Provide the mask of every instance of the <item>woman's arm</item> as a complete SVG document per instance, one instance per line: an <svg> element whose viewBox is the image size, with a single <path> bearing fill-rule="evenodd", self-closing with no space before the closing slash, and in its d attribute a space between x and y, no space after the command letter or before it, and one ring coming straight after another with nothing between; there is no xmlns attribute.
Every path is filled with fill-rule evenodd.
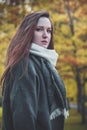
<svg viewBox="0 0 87 130"><path fill-rule="evenodd" d="M10 95L10 101L12 117L13 122L14 130L36 130L36 122L37 118L38 104L38 90L37 90L39 86L38 82L38 78L36 74L31 70L33 69L30 69L28 73L28 75L26 75L22 76L22 78L15 80L12 87Z"/></svg>

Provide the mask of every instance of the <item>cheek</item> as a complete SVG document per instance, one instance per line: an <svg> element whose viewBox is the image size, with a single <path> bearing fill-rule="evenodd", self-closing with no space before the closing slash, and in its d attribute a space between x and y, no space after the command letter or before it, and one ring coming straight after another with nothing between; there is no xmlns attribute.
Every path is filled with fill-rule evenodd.
<svg viewBox="0 0 87 130"><path fill-rule="evenodd" d="M39 43L41 40L41 34L36 32L35 34L34 32L34 34L32 42L37 43Z"/></svg>
<svg viewBox="0 0 87 130"><path fill-rule="evenodd" d="M36 32L35 31L33 38L34 39L36 40L42 36L38 33Z"/></svg>
<svg viewBox="0 0 87 130"><path fill-rule="evenodd" d="M51 40L51 33L49 36L49 40Z"/></svg>

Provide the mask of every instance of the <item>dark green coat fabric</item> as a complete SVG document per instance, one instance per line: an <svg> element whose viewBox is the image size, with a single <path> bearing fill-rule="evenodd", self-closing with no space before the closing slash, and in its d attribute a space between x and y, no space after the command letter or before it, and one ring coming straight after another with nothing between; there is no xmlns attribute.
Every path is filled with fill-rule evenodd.
<svg viewBox="0 0 87 130"><path fill-rule="evenodd" d="M66 108L67 110L66 98L66 94L64 85L58 73L57 72L49 62L45 59L41 57L30 54L29 57L28 66L26 70L25 68L23 59L14 69L12 69L10 74L8 74L5 84L5 86L2 103L3 110L2 123L2 130L63 130L64 128L64 118L63 114L60 115L51 120L50 118L50 114L56 109L59 108L61 109ZM10 80L9 76L10 77L11 75L12 79Z"/></svg>

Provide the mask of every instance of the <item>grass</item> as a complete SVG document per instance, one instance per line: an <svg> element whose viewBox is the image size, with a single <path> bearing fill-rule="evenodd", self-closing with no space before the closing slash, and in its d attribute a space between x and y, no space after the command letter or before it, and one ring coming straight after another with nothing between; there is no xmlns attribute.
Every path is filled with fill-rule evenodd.
<svg viewBox="0 0 87 130"><path fill-rule="evenodd" d="M65 129L63 130L87 130L87 123L84 125L82 125L81 121L81 117L79 113L78 114L76 110L70 110L70 114L69 118L65 120ZM1 130L1 120L2 114L2 110L0 107L0 130Z"/></svg>
<svg viewBox="0 0 87 130"><path fill-rule="evenodd" d="M66 119L65 124L65 129L63 130L87 130L87 122L86 124L82 124L81 121L81 115L76 111L78 110L70 110L70 115L68 119Z"/></svg>
<svg viewBox="0 0 87 130"><path fill-rule="evenodd" d="M2 111L1 106L0 108L0 130L1 130L1 123Z"/></svg>

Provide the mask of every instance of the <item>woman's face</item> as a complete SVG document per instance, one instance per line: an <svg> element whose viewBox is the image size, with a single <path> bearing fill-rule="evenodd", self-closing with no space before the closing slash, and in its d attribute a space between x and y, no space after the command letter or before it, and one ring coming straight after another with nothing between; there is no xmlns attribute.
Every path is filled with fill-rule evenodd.
<svg viewBox="0 0 87 130"><path fill-rule="evenodd" d="M34 32L33 42L36 44L37 44L45 48L47 48L49 45L51 38L51 33L52 31L51 24L50 20L46 17L43 17L39 18L36 28Z"/></svg>

